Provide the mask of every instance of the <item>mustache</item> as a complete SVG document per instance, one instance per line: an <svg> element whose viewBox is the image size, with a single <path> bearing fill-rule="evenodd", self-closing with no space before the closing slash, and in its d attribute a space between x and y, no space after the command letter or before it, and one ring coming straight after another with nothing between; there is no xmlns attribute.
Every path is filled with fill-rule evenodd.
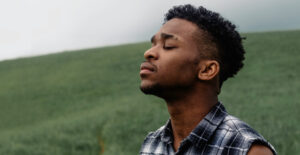
<svg viewBox="0 0 300 155"><path fill-rule="evenodd" d="M157 66L151 62L149 61L142 61L142 64L147 64L154 68L155 72L157 70Z"/></svg>

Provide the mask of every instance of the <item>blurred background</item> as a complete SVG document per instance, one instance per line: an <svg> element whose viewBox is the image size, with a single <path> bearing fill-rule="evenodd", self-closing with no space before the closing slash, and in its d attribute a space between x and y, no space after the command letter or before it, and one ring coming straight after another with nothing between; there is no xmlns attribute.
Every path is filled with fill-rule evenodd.
<svg viewBox="0 0 300 155"><path fill-rule="evenodd" d="M141 143L149 131L155 130L165 123L168 117L164 101L158 98L142 94L139 90L139 65L144 60L143 55L144 51L150 47L150 38L161 27L164 15L172 6L187 3L204 7L217 12L234 23L243 36L247 38L244 42L246 53L245 67L240 71L236 77L225 82L219 97L229 112L245 121L260 132L275 147L279 154L300 154L300 127L299 123L300 95L300 82L299 78L300 52L300 2L296 0L279 1L279 0L250 1L228 0L224 1L218 0L153 0L149 1L133 0L122 1L118 0L103 1L93 0L46 0L42 1L34 0L12 0L8 1L0 0L0 139L0 154L25 155L50 154L104 154L108 155L117 154L138 154Z"/></svg>

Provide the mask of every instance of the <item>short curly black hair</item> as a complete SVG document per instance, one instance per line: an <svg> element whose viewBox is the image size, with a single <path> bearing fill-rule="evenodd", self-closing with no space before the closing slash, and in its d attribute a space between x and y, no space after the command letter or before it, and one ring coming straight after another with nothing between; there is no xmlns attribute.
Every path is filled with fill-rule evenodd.
<svg viewBox="0 0 300 155"><path fill-rule="evenodd" d="M168 11L165 16L164 23L174 18L184 19L191 22L195 24L202 30L208 33L212 39L211 41L214 42L217 47L217 54L219 58L216 60L220 63L219 84L220 89L223 83L223 82L229 78L234 76L243 66L244 54L245 52L242 43L242 39L243 39L237 31L236 26L229 21L220 16L221 15L217 13L209 10L201 6L197 8L189 4L185 5L175 6Z"/></svg>

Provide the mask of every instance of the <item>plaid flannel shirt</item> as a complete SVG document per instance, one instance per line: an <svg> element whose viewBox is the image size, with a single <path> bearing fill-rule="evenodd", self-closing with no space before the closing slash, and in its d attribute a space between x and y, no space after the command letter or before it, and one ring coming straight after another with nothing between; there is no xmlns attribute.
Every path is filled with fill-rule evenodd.
<svg viewBox="0 0 300 155"><path fill-rule="evenodd" d="M272 145L265 140L262 136L244 122L235 117L228 115L224 107L221 103L217 103L212 109L190 134L190 135L183 140L178 148L177 152L174 152L173 147L173 137L171 123L169 119L167 124L158 129L157 131L149 133L144 141L139 154L143 155L199 155L197 154L206 155L245 155L253 143L258 143L264 145L268 147L272 150L273 154L276 155L276 152Z"/></svg>

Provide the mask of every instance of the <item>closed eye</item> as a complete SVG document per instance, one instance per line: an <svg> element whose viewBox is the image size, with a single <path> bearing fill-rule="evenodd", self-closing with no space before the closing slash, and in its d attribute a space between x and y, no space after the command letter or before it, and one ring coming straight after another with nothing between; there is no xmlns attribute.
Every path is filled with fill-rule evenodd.
<svg viewBox="0 0 300 155"><path fill-rule="evenodd" d="M177 47L173 46L164 46L163 49L167 50L171 50Z"/></svg>

